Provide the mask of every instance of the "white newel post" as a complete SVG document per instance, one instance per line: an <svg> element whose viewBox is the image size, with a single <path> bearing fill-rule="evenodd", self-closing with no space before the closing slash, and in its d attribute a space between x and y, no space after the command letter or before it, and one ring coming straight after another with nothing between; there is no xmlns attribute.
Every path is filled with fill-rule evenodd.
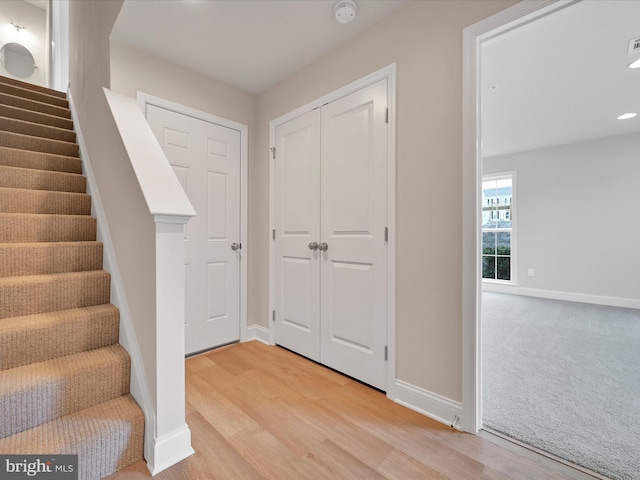
<svg viewBox="0 0 640 480"><path fill-rule="evenodd" d="M156 231L156 310L157 320L156 345L157 375L156 382L157 414L156 418L155 457L152 474L159 472L194 453L191 444L191 433L185 421L185 327L184 226L191 216L155 215Z"/></svg>

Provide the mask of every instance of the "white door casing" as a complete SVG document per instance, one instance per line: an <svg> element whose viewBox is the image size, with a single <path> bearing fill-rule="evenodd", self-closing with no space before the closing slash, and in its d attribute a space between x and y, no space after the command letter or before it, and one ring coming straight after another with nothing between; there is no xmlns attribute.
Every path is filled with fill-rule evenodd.
<svg viewBox="0 0 640 480"><path fill-rule="evenodd" d="M277 127L275 132L277 159L275 166L275 237L276 261L275 266L277 305L275 316L275 342L315 361L320 361L320 271L319 252L309 248L309 244L320 242L320 110L313 110Z"/></svg>
<svg viewBox="0 0 640 480"><path fill-rule="evenodd" d="M275 159L273 168L274 188L273 207L274 227L275 315L274 338L277 343L383 390L387 389L388 377L386 356L388 303L387 244L385 239L388 205L387 187L388 179L388 79L383 79L277 125L274 131Z"/></svg>
<svg viewBox="0 0 640 480"><path fill-rule="evenodd" d="M240 340L240 265L242 249L232 250L232 244L241 245L240 231L241 135L240 131L154 105L146 105L146 118L196 211L197 215L185 227L186 322L185 326L186 354L193 353Z"/></svg>

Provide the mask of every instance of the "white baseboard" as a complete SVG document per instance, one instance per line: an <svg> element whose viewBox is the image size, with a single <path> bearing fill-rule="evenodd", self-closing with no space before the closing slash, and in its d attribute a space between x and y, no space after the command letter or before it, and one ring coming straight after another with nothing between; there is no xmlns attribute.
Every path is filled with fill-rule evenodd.
<svg viewBox="0 0 640 480"><path fill-rule="evenodd" d="M628 298L606 296L569 292L522 287L515 285L509 285L493 283L482 283L482 291L490 292L503 293L525 296L583 303L626 308L640 309L640 300Z"/></svg>
<svg viewBox="0 0 640 480"><path fill-rule="evenodd" d="M247 341L256 340L271 346L269 339L270 334L268 329L262 326L255 324L247 326Z"/></svg>
<svg viewBox="0 0 640 480"><path fill-rule="evenodd" d="M186 424L184 426L169 434L154 439L153 449L155 453L154 457L155 462L148 462L147 467L152 476L160 472L176 464L186 458L195 453L191 445L191 435L190 430Z"/></svg>
<svg viewBox="0 0 640 480"><path fill-rule="evenodd" d="M424 415L432 419L449 426L454 422L455 417L461 418L462 414L462 404L460 403L400 380L396 380L395 385L395 402ZM455 428L459 428L459 421Z"/></svg>

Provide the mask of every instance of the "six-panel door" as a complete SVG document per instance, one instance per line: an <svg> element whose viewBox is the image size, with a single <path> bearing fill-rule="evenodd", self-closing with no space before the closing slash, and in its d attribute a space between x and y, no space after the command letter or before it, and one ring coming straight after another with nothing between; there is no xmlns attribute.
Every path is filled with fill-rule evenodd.
<svg viewBox="0 0 640 480"><path fill-rule="evenodd" d="M152 105L147 105L146 118L196 211L196 216L186 224L185 234L186 314L185 334L187 354L205 350L239 340L240 286L240 262L241 258L240 237L240 132L232 129ZM238 246L237 250L232 249L234 242Z"/></svg>

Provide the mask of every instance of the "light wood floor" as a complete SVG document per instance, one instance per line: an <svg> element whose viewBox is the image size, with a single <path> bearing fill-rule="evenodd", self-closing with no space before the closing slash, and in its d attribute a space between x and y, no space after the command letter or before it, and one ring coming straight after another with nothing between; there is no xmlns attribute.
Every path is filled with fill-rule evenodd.
<svg viewBox="0 0 640 480"><path fill-rule="evenodd" d="M461 433L392 402L379 392L281 348L253 341L223 348L186 360L187 421L192 433L192 443L196 454L156 476L157 480L192 479L210 479L237 480L266 478L283 480L324 479L398 479L503 480L507 479L594 480L591 476L507 442ZM149 477L145 464L140 462L108 478L112 479L140 479Z"/></svg>

